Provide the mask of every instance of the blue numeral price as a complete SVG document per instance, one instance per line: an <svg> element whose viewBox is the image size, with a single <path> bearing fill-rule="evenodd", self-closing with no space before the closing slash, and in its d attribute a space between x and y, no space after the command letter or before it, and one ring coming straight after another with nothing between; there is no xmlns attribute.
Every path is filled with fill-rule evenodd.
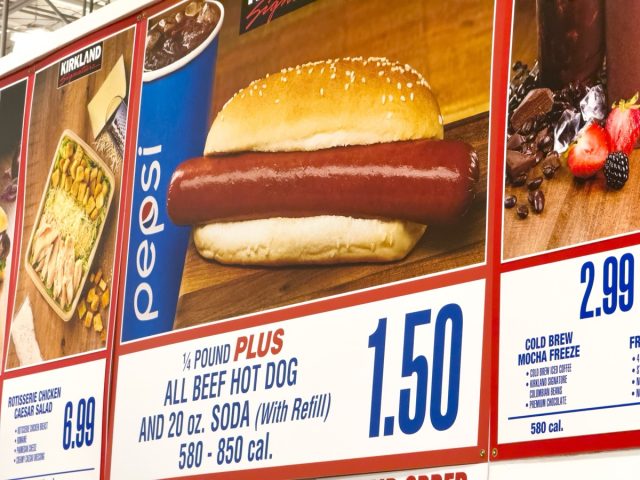
<svg viewBox="0 0 640 480"><path fill-rule="evenodd" d="M602 268L602 296L593 293L594 280L596 276L596 268L593 262L587 261L581 266L580 279L581 284L586 284L580 310L580 319L584 319L613 314L617 311L628 312L633 307L634 295L634 256L630 253L626 253L619 258L612 256L605 259ZM588 307L592 292L596 298L594 308Z"/></svg>
<svg viewBox="0 0 640 480"><path fill-rule="evenodd" d="M441 431L446 430L454 424L458 413L463 319L462 309L456 304L447 304L436 315L431 374L429 421L435 429ZM429 362L424 355L414 353L427 350L427 345L415 345L415 330L421 326L431 324L431 313L431 309L409 313L405 317L401 374L402 378L415 378L415 389L405 388L400 390L397 415L397 425L403 434L414 434L422 428L427 414L427 400L429 389ZM369 437L378 437L380 433L387 322L387 318L380 318L375 331L370 335L368 346L374 349L374 358ZM444 373L446 361L445 356L447 337L447 325L450 331L446 404L443 413L442 402L445 382ZM386 437L394 434L394 415L384 417L383 433Z"/></svg>
<svg viewBox="0 0 640 480"><path fill-rule="evenodd" d="M80 399L75 407L73 402L70 401L66 403L64 411L64 419L62 445L64 450L83 447L92 445L94 438L95 414L95 397L90 397L87 399ZM74 419L74 412L75 414L75 422Z"/></svg>

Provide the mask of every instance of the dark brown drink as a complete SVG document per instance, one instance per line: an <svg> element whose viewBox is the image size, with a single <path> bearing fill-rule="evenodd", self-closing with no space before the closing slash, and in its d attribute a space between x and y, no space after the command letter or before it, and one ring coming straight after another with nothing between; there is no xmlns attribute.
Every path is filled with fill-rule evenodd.
<svg viewBox="0 0 640 480"><path fill-rule="evenodd" d="M604 0L537 0L538 38L538 57L542 86L554 89L561 88L569 84L586 82L595 78L602 65L605 53L604 32Z"/></svg>
<svg viewBox="0 0 640 480"><path fill-rule="evenodd" d="M628 99L634 96L640 89L640 27L638 23L640 16L640 0L606 0L606 25L608 94L609 104L622 99Z"/></svg>
<svg viewBox="0 0 640 480"><path fill-rule="evenodd" d="M145 62L145 70L150 71L162 68L185 56L202 44L215 28L220 18L220 13L215 5L201 0L194 0L176 12L172 11L150 27L147 39Z"/></svg>

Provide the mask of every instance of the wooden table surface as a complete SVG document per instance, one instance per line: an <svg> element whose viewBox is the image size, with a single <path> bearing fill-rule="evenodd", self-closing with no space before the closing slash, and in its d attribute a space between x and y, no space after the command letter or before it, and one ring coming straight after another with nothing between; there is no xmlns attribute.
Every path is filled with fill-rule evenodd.
<svg viewBox="0 0 640 480"><path fill-rule="evenodd" d="M463 119L460 123L447 126L446 137L470 142L478 150L482 173L475 202L464 221L452 228L429 228L417 246L403 261L386 264L363 264L332 266L306 266L279 268L254 268L223 265L201 259L191 242L187 255L174 328L180 328L365 288L484 261L486 221L486 183L489 90L493 9L493 0L477 0L389 2L385 0L318 0L313 3L246 34L238 36L240 10L238 2L223 1L226 9L225 22L221 30L212 116L239 89L268 73L314 60L350 56L382 56L411 65L424 74L436 94L446 123Z"/></svg>
<svg viewBox="0 0 640 480"><path fill-rule="evenodd" d="M602 172L592 179L583 182L574 179L567 167L561 167L552 180L544 180L541 187L546 198L545 210L539 216L531 212L526 220L519 220L514 209L504 211L504 258L507 259L586 242L634 231L640 229L640 209L634 208L640 195L640 152L636 149L630 157L630 179L619 192L607 189ZM535 0L517 0L512 57L512 63L519 58L532 66L537 54ZM505 190L506 195L517 195L519 202L527 202L526 186L517 188L509 186ZM538 166L529 177L533 178L541 174Z"/></svg>
<svg viewBox="0 0 640 480"><path fill-rule="evenodd" d="M15 316L27 296L31 300L36 336L44 361L101 348L105 345L100 334L91 329L86 329L76 315L68 322L64 322L45 301L24 269L25 254L49 171L59 141L63 131L70 128L90 145L94 144L87 108L87 104L95 94L121 55L124 55L127 76L130 71L134 31L130 30L104 41L102 69L96 73L78 80L63 88L57 89L57 65L40 72L36 78L28 147L27 170L23 235L21 245L20 269L14 311ZM120 189L121 165L116 163L114 197L90 272L96 272L100 266L111 287L117 221L119 208L118 201ZM7 368L20 366L12 342L8 357ZM108 315L102 314L104 329L108 329ZM86 295L89 284L88 278L82 296ZM108 166L110 160L103 158Z"/></svg>
<svg viewBox="0 0 640 480"><path fill-rule="evenodd" d="M221 0L225 7L225 19L220 34L213 112L218 112L222 106L236 91L268 73L279 72L282 68L317 60L351 56L384 56L390 59L409 64L425 76L437 97L446 123L488 111L491 68L492 27L494 4L493 0L415 0L391 2L387 0L318 0L270 23L239 36L240 2L236 0Z"/></svg>
<svg viewBox="0 0 640 480"><path fill-rule="evenodd" d="M347 292L482 262L484 258L485 247L488 115L484 114L446 127L445 138L467 141L476 148L480 160L481 174L474 203L465 217L454 227L444 228L435 226L428 229L413 251L402 261L384 264L363 264L328 266L308 266L269 268L254 268L223 265L200 258L191 241L187 255L181 288L177 315L174 328L180 328Z"/></svg>

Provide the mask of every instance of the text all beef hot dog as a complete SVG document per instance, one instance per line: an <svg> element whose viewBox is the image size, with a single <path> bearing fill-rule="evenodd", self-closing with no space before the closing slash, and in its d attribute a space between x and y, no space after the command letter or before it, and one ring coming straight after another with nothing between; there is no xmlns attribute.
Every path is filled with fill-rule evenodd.
<svg viewBox="0 0 640 480"><path fill-rule="evenodd" d="M452 222L467 210L473 197L474 185L479 176L476 152L467 144L457 141L418 140L300 152L248 153L191 159L180 165L173 175L168 193L168 212L174 222L181 225L278 217L305 217L321 215L337 215L364 218L385 218L406 220L423 224Z"/></svg>

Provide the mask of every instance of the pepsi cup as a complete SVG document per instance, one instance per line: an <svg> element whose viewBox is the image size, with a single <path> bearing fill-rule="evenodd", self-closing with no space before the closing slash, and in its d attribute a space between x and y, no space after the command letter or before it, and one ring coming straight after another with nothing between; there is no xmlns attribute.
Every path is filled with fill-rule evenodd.
<svg viewBox="0 0 640 480"><path fill-rule="evenodd" d="M203 43L183 57L164 67L143 74L139 128L134 178L122 319L122 341L129 341L172 330L191 228L174 225L168 217L166 202L168 185L174 170L183 160L202 155L208 130L208 116L213 92L219 32L224 16L224 8L218 1L208 0L208 4L218 8L220 17L216 26Z"/></svg>

